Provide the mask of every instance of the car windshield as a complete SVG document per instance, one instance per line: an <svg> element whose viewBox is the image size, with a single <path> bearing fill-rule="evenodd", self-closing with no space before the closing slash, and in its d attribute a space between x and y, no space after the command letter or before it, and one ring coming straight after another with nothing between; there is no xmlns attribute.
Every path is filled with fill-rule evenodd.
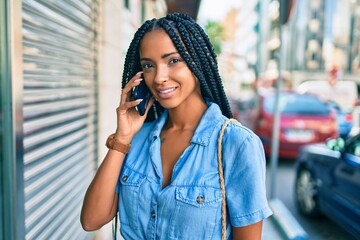
<svg viewBox="0 0 360 240"><path fill-rule="evenodd" d="M326 103L329 108L330 106L330 108L335 110L335 111L340 113L343 112L343 111L339 105L339 104L336 103L332 101L328 101L324 102Z"/></svg>
<svg viewBox="0 0 360 240"><path fill-rule="evenodd" d="M279 104L280 110L282 115L328 115L330 111L326 104L316 97L309 95L302 95L286 93L280 93ZM265 99L264 106L265 111L269 113L273 113L274 111L275 95L271 95L273 96L269 96Z"/></svg>

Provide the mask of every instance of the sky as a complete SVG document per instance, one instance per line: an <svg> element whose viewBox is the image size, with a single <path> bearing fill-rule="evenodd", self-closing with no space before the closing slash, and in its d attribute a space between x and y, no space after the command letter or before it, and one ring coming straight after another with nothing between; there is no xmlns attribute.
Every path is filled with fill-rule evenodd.
<svg viewBox="0 0 360 240"><path fill-rule="evenodd" d="M198 14L198 22L200 23L204 23L209 20L218 21L219 21L223 20L225 16L230 9L234 7L239 7L243 2L244 1L235 0L237 1L231 0L201 0L201 3Z"/></svg>

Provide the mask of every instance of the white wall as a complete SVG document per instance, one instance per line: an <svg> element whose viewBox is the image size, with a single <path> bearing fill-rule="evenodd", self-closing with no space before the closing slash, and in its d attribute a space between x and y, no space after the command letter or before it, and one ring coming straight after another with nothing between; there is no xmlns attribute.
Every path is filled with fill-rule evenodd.
<svg viewBox="0 0 360 240"><path fill-rule="evenodd" d="M124 1L114 0L101 0L99 42L99 90L98 133L98 152L99 166L107 151L105 146L105 142L108 136L116 131L116 109L120 103L121 86L123 67L127 50L135 32L141 24L141 0L134 0L130 1L130 9L124 8ZM146 18L160 17L166 14L166 5L164 0L146 0ZM112 239L112 227L110 222L100 230L96 232L96 240ZM122 240L119 234L117 239Z"/></svg>
<svg viewBox="0 0 360 240"><path fill-rule="evenodd" d="M98 157L99 165L107 152L105 145L106 138L116 130L116 109L120 103L121 85L123 66L127 49L136 30L140 23L140 19L135 23L129 9L125 9L123 1L115 0L102 0L100 16L99 49L99 87L98 91L99 95L98 130ZM112 239L112 233L111 222L96 233L96 239ZM120 236L118 239L122 239Z"/></svg>

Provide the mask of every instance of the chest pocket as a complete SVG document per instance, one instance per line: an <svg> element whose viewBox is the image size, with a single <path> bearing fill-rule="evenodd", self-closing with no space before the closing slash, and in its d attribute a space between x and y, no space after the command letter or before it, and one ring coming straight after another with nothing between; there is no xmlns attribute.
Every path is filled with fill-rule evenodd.
<svg viewBox="0 0 360 240"><path fill-rule="evenodd" d="M169 237L171 239L198 239L212 239L215 226L221 222L221 199L222 197L220 189L209 187L196 187L193 186L189 187L177 187L175 195L176 201L176 206L172 216L170 224Z"/></svg>
<svg viewBox="0 0 360 240"><path fill-rule="evenodd" d="M119 179L120 184L119 193L119 206L120 222L125 225L129 225L133 228L138 228L138 223L139 215L138 217L139 201L139 195L140 197L139 191L141 186L145 179L145 175L140 174L127 167L125 165Z"/></svg>

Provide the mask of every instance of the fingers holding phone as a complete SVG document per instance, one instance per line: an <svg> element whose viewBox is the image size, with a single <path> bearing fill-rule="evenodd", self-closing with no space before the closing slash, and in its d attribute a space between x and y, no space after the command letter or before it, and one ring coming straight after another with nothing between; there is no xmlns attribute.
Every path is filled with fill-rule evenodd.
<svg viewBox="0 0 360 240"><path fill-rule="evenodd" d="M152 95L146 84L144 80L142 80L139 85L135 86L132 90L131 95L131 100L133 100L133 101L142 99L141 101L135 108L139 113L142 117L146 112L148 104L150 104L149 100ZM143 75L141 75L142 77L140 78L144 79L143 76Z"/></svg>
<svg viewBox="0 0 360 240"><path fill-rule="evenodd" d="M128 82L122 90L121 95L119 106L119 107L123 107L121 108L126 109L133 107L133 106L130 107L129 104L132 100L132 92L133 88L139 85L142 80L143 82L142 73L143 72L139 72L133 76Z"/></svg>
<svg viewBox="0 0 360 240"><path fill-rule="evenodd" d="M117 113L117 128L116 133L119 138L126 138L127 140L131 140L135 133L140 129L143 124L145 119L145 115L149 109L151 105L146 109L146 103L145 105L145 110L144 114L140 117L137 109L139 104L143 102L145 103L147 102L146 97L143 97L143 86L139 90L138 86L142 84L147 88L144 80L141 75L142 72L138 72L126 85L122 90L121 101L118 108L116 109ZM134 90L137 94L135 99L133 95ZM150 99L149 104L151 104L155 101Z"/></svg>

